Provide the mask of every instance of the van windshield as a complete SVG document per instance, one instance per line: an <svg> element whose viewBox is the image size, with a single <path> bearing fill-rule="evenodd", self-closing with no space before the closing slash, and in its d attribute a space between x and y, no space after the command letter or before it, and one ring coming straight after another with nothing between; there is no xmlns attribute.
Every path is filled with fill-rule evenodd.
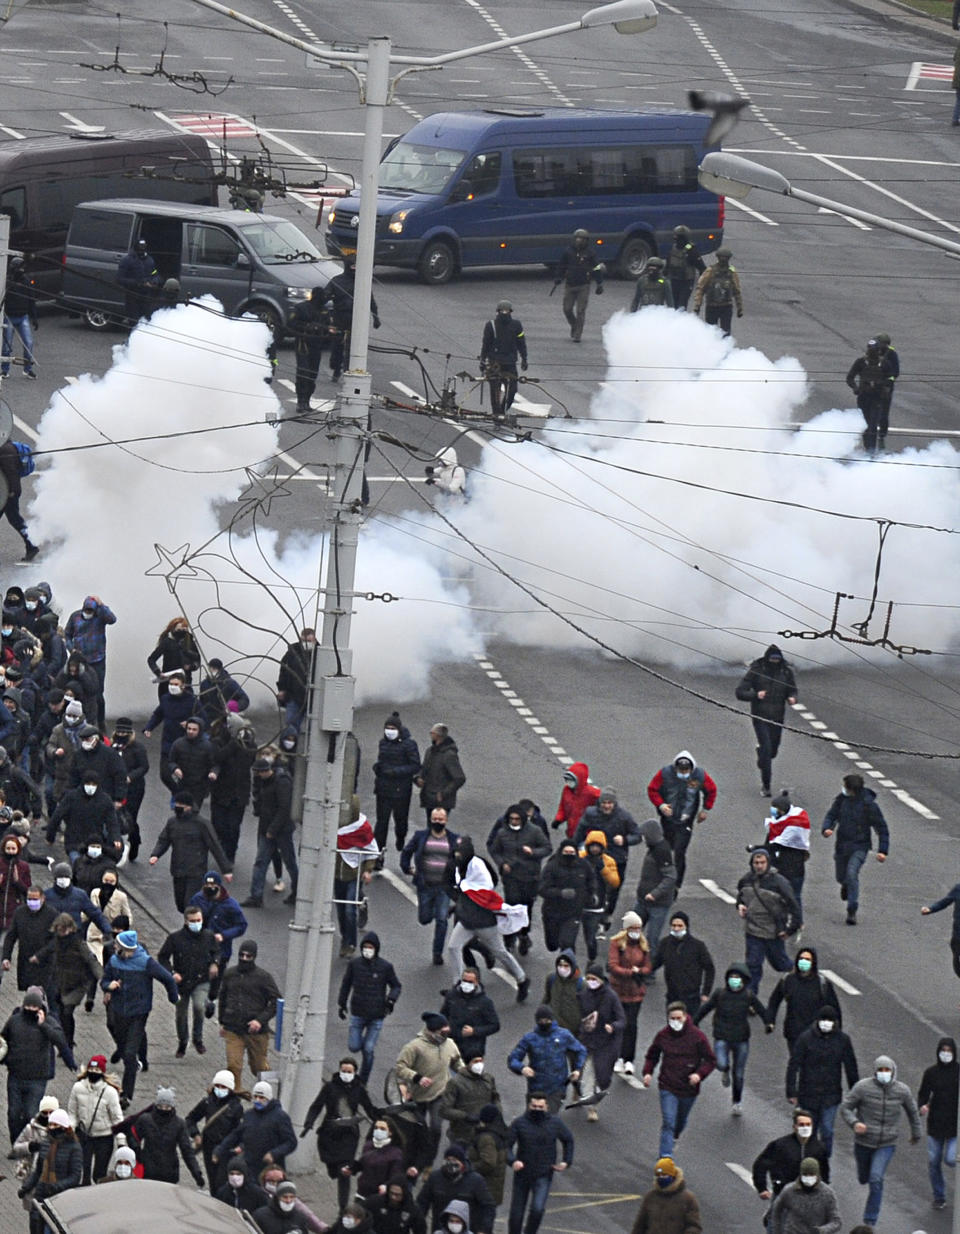
<svg viewBox="0 0 960 1234"><path fill-rule="evenodd" d="M285 221L271 222L260 220L242 224L242 231L245 239L256 254L266 265L316 262L323 259L323 255L297 227Z"/></svg>
<svg viewBox="0 0 960 1234"><path fill-rule="evenodd" d="M387 155L380 167L380 188L431 194L442 192L466 157L466 151L409 143L400 141Z"/></svg>

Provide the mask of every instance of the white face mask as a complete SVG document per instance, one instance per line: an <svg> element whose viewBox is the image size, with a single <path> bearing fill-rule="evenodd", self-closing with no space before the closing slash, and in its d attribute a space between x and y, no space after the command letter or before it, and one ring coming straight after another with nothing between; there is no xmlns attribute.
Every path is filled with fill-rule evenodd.
<svg viewBox="0 0 960 1234"><path fill-rule="evenodd" d="M637 930L630 930L627 932L627 936L630 941L639 941L641 937L641 931Z"/></svg>
<svg viewBox="0 0 960 1234"><path fill-rule="evenodd" d="M673 938L678 939L682 939L686 937L687 931L685 928L681 929L677 929L671 928L670 933Z"/></svg>
<svg viewBox="0 0 960 1234"><path fill-rule="evenodd" d="M356 1074L352 1071L339 1070L339 1077L342 1082L349 1084L354 1080Z"/></svg>
<svg viewBox="0 0 960 1234"><path fill-rule="evenodd" d="M470 1071L476 1075L482 1075L484 1068L484 1064L482 1060L476 1060L470 1064Z"/></svg>
<svg viewBox="0 0 960 1234"><path fill-rule="evenodd" d="M242 1187L244 1180L244 1176L241 1174L229 1174L228 1179L229 1185L237 1190Z"/></svg>
<svg viewBox="0 0 960 1234"><path fill-rule="evenodd" d="M182 692L182 686L178 684L170 684L168 687L168 693L174 696L180 695Z"/></svg>
<svg viewBox="0 0 960 1234"><path fill-rule="evenodd" d="M382 1147L389 1143L391 1138L390 1134L387 1130L379 1129L374 1129L372 1136L372 1142L377 1147Z"/></svg>
<svg viewBox="0 0 960 1234"><path fill-rule="evenodd" d="M822 1033L828 1033L832 1031L835 1023L831 1020L821 1020L817 1022L819 1028Z"/></svg>
<svg viewBox="0 0 960 1234"><path fill-rule="evenodd" d="M374 958L376 953L374 947L361 947L361 954L364 959L371 960Z"/></svg>
<svg viewBox="0 0 960 1234"><path fill-rule="evenodd" d="M38 605L36 601L26 601L25 606L28 611L34 611L37 609Z"/></svg>
<svg viewBox="0 0 960 1234"><path fill-rule="evenodd" d="M84 784L83 787L84 793L89 796L95 795L98 786L91 784ZM97 854L99 856L99 850Z"/></svg>
<svg viewBox="0 0 960 1234"><path fill-rule="evenodd" d="M86 751L91 751L96 748L97 743L96 739L89 739L81 742L82 748Z"/></svg>
<svg viewBox="0 0 960 1234"><path fill-rule="evenodd" d="M944 1064L951 1064L954 1060L954 1056L952 1052L948 1051L940 1051L938 1054L939 1061Z"/></svg>
<svg viewBox="0 0 960 1234"><path fill-rule="evenodd" d="M99 847L92 847L88 848L87 853L88 857L92 859L96 859L100 857L103 850ZM91 788L93 786L84 786L87 788Z"/></svg>
<svg viewBox="0 0 960 1234"><path fill-rule="evenodd" d="M281 1211L285 1213L292 1212L296 1203L294 1199L283 1198L278 1201L278 1206Z"/></svg>
<svg viewBox="0 0 960 1234"><path fill-rule="evenodd" d="M468 995L473 993L475 991L476 987L475 983L471 982L465 982L461 981L460 986L461 992Z"/></svg>
<svg viewBox="0 0 960 1234"><path fill-rule="evenodd" d="M816 1185L819 1180L817 1175L801 1175L801 1182L804 1187L810 1188Z"/></svg>
<svg viewBox="0 0 960 1234"><path fill-rule="evenodd" d="M71 879L66 877L58 877L55 881L57 887L64 890L70 887L71 883Z"/></svg>
<svg viewBox="0 0 960 1234"><path fill-rule="evenodd" d="M889 1084L892 1080L893 1076L891 1071L877 1071L875 1074L878 1082L883 1085Z"/></svg>
<svg viewBox="0 0 960 1234"><path fill-rule="evenodd" d="M399 734L398 730L391 728L384 728L384 735L387 740L396 740L399 738Z"/></svg>
<svg viewBox="0 0 960 1234"><path fill-rule="evenodd" d="M798 1139L805 1140L811 1137L813 1130L812 1126L801 1125L794 1128Z"/></svg>
<svg viewBox="0 0 960 1234"><path fill-rule="evenodd" d="M229 1091L227 1088L220 1086L214 1086L212 1090L213 1095L218 1099L223 1099L227 1096Z"/></svg>
<svg viewBox="0 0 960 1234"><path fill-rule="evenodd" d="M602 986L603 982L595 978L587 978L586 983L588 988L595 991Z"/></svg>
<svg viewBox="0 0 960 1234"><path fill-rule="evenodd" d="M680 1032L684 1028L685 1020L671 1018L668 1022L670 1028L676 1032Z"/></svg>
<svg viewBox="0 0 960 1234"><path fill-rule="evenodd" d="M115 1168L115 1173L117 1178L122 1179L130 1178L132 1174L132 1168L129 1164L123 1163L118 1163Z"/></svg>
<svg viewBox="0 0 960 1234"><path fill-rule="evenodd" d="M461 1234L464 1229L464 1225L461 1221L451 1220L447 1224L447 1228L450 1234Z"/></svg>
<svg viewBox="0 0 960 1234"><path fill-rule="evenodd" d="M558 976L562 978L566 978L570 977L572 970L568 965L558 965L557 970Z"/></svg>
<svg viewBox="0 0 960 1234"><path fill-rule="evenodd" d="M349 1215L342 1216L341 1223L344 1229L353 1229L356 1225L356 1218Z"/></svg>

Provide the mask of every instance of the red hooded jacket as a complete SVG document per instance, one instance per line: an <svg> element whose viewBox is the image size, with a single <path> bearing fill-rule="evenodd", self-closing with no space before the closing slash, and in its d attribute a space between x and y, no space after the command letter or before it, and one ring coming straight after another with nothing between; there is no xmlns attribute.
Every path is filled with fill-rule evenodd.
<svg viewBox="0 0 960 1234"><path fill-rule="evenodd" d="M566 823L566 833L568 838L572 838L582 815L587 808L597 802L601 792L600 788L589 783L589 767L586 763L578 762L570 765L567 770L575 776L577 781L576 790L564 785L554 825Z"/></svg>

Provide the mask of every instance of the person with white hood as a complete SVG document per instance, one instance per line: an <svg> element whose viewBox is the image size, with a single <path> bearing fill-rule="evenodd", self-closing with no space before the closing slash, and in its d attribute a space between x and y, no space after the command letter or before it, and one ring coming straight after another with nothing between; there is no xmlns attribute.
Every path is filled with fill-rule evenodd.
<svg viewBox="0 0 960 1234"><path fill-rule="evenodd" d="M908 1085L896 1079L896 1066L893 1059L885 1055L876 1057L872 1075L858 1081L845 1096L841 1105L841 1115L854 1132L854 1153L859 1183L868 1185L868 1194L863 1216L863 1224L875 1226L879 1217L882 1200L884 1176L896 1149L901 1113L906 1113L910 1127L910 1144L920 1142L922 1128L917 1105Z"/></svg>
<svg viewBox="0 0 960 1234"><path fill-rule="evenodd" d="M435 486L443 493L454 496L465 497L466 471L459 463L457 453L454 447L450 446L439 451L434 463L425 468L426 484Z"/></svg>
<svg viewBox="0 0 960 1234"><path fill-rule="evenodd" d="M663 766L651 779L647 787L647 796L658 811L664 835L674 852L677 878L676 887L678 893L682 884L686 866L686 851L692 838L694 825L705 821L716 800L717 786L710 775L698 766L689 750L681 750L670 764Z"/></svg>
<svg viewBox="0 0 960 1234"><path fill-rule="evenodd" d="M508 933L514 933L530 923L525 906L506 905L495 887L495 876L488 864L474 853L473 842L469 837L461 837L457 846L456 869L457 896L454 902L455 924L447 941L448 958L456 981L460 980L463 970L463 946L476 937L517 981L517 1002L524 1002L528 994L530 982L522 966L506 947L500 925Z"/></svg>

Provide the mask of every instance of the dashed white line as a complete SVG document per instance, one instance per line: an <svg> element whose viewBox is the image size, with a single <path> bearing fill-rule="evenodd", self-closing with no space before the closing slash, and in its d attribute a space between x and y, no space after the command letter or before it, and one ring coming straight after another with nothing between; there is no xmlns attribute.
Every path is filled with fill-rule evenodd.
<svg viewBox="0 0 960 1234"><path fill-rule="evenodd" d="M820 973L845 993L851 996L861 996L861 991L831 970L820 968Z"/></svg>
<svg viewBox="0 0 960 1234"><path fill-rule="evenodd" d="M736 897L732 895L719 885L712 879L701 878L699 881L704 888L723 902L730 905L736 904Z"/></svg>
<svg viewBox="0 0 960 1234"><path fill-rule="evenodd" d="M525 67L536 77L537 81L551 93L563 106L570 107L574 106L573 100L563 93L525 51L518 47L514 47L510 49ZM464 0L484 20L499 37L505 39L509 37L506 31L500 24L484 7L478 0Z"/></svg>

